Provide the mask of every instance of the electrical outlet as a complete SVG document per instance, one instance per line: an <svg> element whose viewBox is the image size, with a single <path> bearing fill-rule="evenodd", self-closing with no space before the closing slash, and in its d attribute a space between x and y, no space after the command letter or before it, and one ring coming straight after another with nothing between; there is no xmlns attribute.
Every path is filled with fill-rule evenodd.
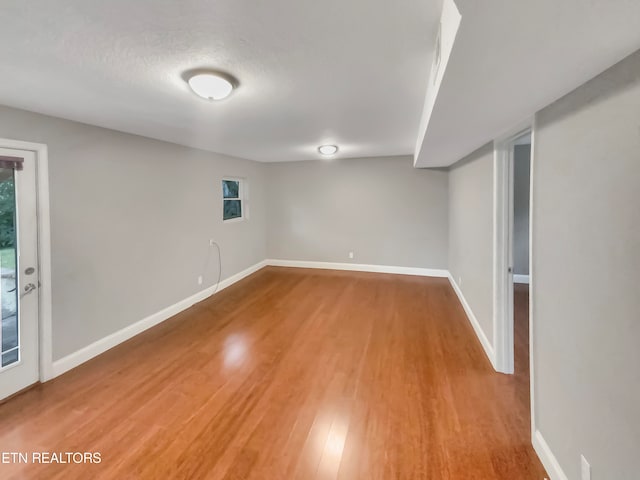
<svg viewBox="0 0 640 480"><path fill-rule="evenodd" d="M202 285L203 281L203 277L202 276L198 276L197 281L198 285Z"/></svg>
<svg viewBox="0 0 640 480"><path fill-rule="evenodd" d="M585 455L581 455L581 480L591 480L591 467L589 463L584 456Z"/></svg>
<svg viewBox="0 0 640 480"><path fill-rule="evenodd" d="M214 246L215 244L215 243L214 239L209 239L209 246Z"/></svg>
<svg viewBox="0 0 640 480"><path fill-rule="evenodd" d="M349 256L350 259L353 259L354 257L354 252L349 252L348 256Z"/></svg>

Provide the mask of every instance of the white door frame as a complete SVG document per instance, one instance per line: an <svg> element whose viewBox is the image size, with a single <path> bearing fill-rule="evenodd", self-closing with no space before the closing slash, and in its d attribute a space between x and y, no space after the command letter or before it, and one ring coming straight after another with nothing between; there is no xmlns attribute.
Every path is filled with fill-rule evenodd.
<svg viewBox="0 0 640 480"><path fill-rule="evenodd" d="M40 286L38 290L39 308L39 381L44 382L53 378L52 337L52 313L51 274L51 251L49 187L48 160L48 150L45 144L27 142L0 138L0 148L14 149L34 152L36 160L37 202L38 242L38 266Z"/></svg>
<svg viewBox="0 0 640 480"><path fill-rule="evenodd" d="M495 367L498 372L509 374L514 373L514 335L513 284L513 182L513 172L514 168L513 149L515 140L530 131L532 138L532 159L533 152L534 120L529 118L494 141L494 224L493 247L494 252L493 279L494 299L493 297L494 327L493 335L495 350ZM530 310L530 344L532 344L531 315ZM531 260L532 256L530 247L529 263L531 275ZM531 195L530 210L530 222L533 202ZM530 358L531 370L533 365L532 358Z"/></svg>

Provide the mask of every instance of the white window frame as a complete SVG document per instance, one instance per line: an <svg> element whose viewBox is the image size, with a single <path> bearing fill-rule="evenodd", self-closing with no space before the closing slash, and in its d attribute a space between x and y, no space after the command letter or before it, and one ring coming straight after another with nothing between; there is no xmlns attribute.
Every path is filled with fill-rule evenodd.
<svg viewBox="0 0 640 480"><path fill-rule="evenodd" d="M239 182L238 197L236 198L225 198L223 189L221 192L222 200L222 210L221 214L223 223L230 223L243 221L247 218L246 205L247 205L245 191L246 189L245 184L247 180L243 178L226 176L221 179L220 185L222 189L222 182L227 181ZM241 216L239 217L228 219L224 219L224 202L229 200L239 200L241 207Z"/></svg>

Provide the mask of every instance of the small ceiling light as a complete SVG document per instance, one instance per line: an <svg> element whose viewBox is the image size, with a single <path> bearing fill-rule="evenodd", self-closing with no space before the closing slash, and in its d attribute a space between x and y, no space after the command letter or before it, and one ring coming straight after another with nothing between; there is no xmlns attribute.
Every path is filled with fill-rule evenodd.
<svg viewBox="0 0 640 480"><path fill-rule="evenodd" d="M233 90L234 86L230 80L219 74L211 72L212 73L201 73L193 75L188 79L188 83L191 89L200 97L210 100L220 100L228 97Z"/></svg>
<svg viewBox="0 0 640 480"><path fill-rule="evenodd" d="M330 156L336 154L339 150L337 146L335 145L323 145L319 147L318 148L318 152L322 155L326 156Z"/></svg>

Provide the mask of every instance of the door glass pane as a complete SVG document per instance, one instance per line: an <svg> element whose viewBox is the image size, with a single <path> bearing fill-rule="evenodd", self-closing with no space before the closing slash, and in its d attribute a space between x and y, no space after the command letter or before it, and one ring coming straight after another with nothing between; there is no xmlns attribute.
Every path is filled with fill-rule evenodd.
<svg viewBox="0 0 640 480"><path fill-rule="evenodd" d="M2 367L7 366L18 361L19 351L20 350L16 347L15 349L8 352L2 354Z"/></svg>
<svg viewBox="0 0 640 480"><path fill-rule="evenodd" d="M17 261L16 246L16 211L14 173L12 169L0 168L0 270L1 274L0 297L2 321L1 336L1 348L2 352L1 365L3 367L19 361L18 288L16 270Z"/></svg>

